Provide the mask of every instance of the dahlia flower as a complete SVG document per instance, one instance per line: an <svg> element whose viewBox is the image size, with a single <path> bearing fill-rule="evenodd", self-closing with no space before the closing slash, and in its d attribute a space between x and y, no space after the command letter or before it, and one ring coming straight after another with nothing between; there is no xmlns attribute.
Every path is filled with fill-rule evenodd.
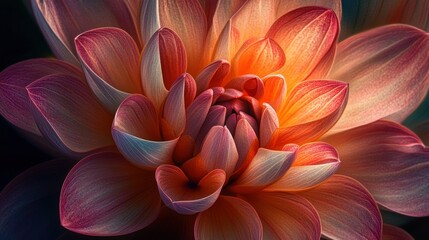
<svg viewBox="0 0 429 240"><path fill-rule="evenodd" d="M392 225L383 224L380 208L410 216L429 216L429 151L423 141L429 141L427 111L420 110L409 118L427 95L429 84L429 35L423 29L428 27L428 1L366 2L348 17L357 22L346 21L345 9L355 9L349 1L343 9L340 1L288 1L274 0L206 1L202 0L102 1L32 0L32 8L36 19L57 59L31 59L8 67L0 73L0 114L42 148L66 158L43 163L13 180L0 194L0 237L10 239L59 238L45 227L42 216L38 234L16 231L20 218L34 211L34 203L47 196L60 195L52 209L59 212L59 220L64 228L76 233L91 236L113 236L124 235L128 238L245 239L376 239L412 238L406 232ZM402 125L405 120L420 136ZM341 18L346 24L340 29Z"/></svg>

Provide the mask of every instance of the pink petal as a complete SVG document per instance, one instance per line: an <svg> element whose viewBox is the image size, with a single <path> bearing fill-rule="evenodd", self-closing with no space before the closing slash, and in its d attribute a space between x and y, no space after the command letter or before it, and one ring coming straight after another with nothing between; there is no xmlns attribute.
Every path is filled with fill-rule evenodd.
<svg viewBox="0 0 429 240"><path fill-rule="evenodd" d="M234 57L232 61L233 71L236 76L240 75L249 74L254 74L263 77L281 68L285 63L286 58L284 53L282 49L273 39L267 38L262 38L258 39L252 39L245 42Z"/></svg>
<svg viewBox="0 0 429 240"><path fill-rule="evenodd" d="M332 127L341 115L346 104L348 95L348 85L342 82L330 80L307 80L297 85L291 92L284 106L278 111L278 115L280 124L280 128L275 131L270 144L281 147L287 143L304 143L316 140Z"/></svg>
<svg viewBox="0 0 429 240"><path fill-rule="evenodd" d="M271 27L266 36L273 39L282 47L287 59L285 65L279 72L284 75L288 82L288 86L294 86L299 82L307 78L311 74L313 78L321 78L325 77L329 70L332 63L335 52L330 50L335 48L339 30L339 23L334 11L319 7L303 7L290 12L278 19ZM318 65L327 65L323 69L317 68Z"/></svg>
<svg viewBox="0 0 429 240"><path fill-rule="evenodd" d="M126 158L134 164L141 167L149 169L154 169L160 165L166 163L171 162L174 149L179 138L167 141L163 141L161 137L160 126L160 122L157 116L155 108L148 98L141 95L130 95L119 107L114 120L112 128L112 135L117 147Z"/></svg>
<svg viewBox="0 0 429 240"><path fill-rule="evenodd" d="M234 170L238 160L238 154L237 149L232 136L230 132L226 127L218 126L213 126L207 134L202 146L201 153L201 157L204 163L204 167L207 172L216 169L221 169L225 171L227 177L231 176Z"/></svg>
<svg viewBox="0 0 429 240"><path fill-rule="evenodd" d="M138 66L140 53L136 44L130 35L121 29L115 28L99 28L82 33L76 37L75 41L77 53L82 63L82 66L86 74L88 82L93 91L98 98L111 112L115 112L120 103L131 93L141 93L141 86Z"/></svg>
<svg viewBox="0 0 429 240"><path fill-rule="evenodd" d="M36 122L40 130L47 139L60 150L68 155L75 157L88 153L97 149L113 145L113 143L110 132L112 117L97 101L88 88L81 80L70 75L60 74L53 74L39 79L26 87L31 103L32 111L35 117Z"/></svg>
<svg viewBox="0 0 429 240"><path fill-rule="evenodd" d="M201 57L201 53L204 52L203 46L207 30L207 24L204 12L200 4L197 0L189 0L185 1L183 0L177 1L170 0L166 1L159 1L159 16L162 27L168 27L178 34L186 49L188 64L189 62L188 72L194 75L199 71L202 66Z"/></svg>
<svg viewBox="0 0 429 240"><path fill-rule="evenodd" d="M50 1L34 0L32 4L33 11L45 37L50 45L55 54L58 58L66 60L78 66L73 40L76 36L85 31L99 27L121 27L125 30L129 31L131 34L136 33L133 21L124 21L123 15L129 15L131 10L126 2L122 3L112 3L101 0L94 0L89 3L77 1ZM138 41L138 37L133 38Z"/></svg>
<svg viewBox="0 0 429 240"><path fill-rule="evenodd" d="M262 80L257 76L253 74L244 74L246 75L241 75L228 81L226 84L225 88L228 89L232 88L238 90L248 96L250 96L256 99L260 99L264 94L264 85Z"/></svg>
<svg viewBox="0 0 429 240"><path fill-rule="evenodd" d="M259 132L260 132L260 145L261 147L265 147L270 141L273 135L273 134L279 126L279 122L276 111L268 104L264 104L264 109L262 113Z"/></svg>
<svg viewBox="0 0 429 240"><path fill-rule="evenodd" d="M385 240L413 240L414 238L412 236L402 229L392 225L384 224L383 227L383 234L382 239Z"/></svg>
<svg viewBox="0 0 429 240"><path fill-rule="evenodd" d="M264 192L258 194L250 195L245 199L250 202L257 212L263 225L263 233L264 239L282 240L283 239L320 239L321 235L321 223L317 212L308 200L302 197L290 194L277 192L269 193Z"/></svg>
<svg viewBox="0 0 429 240"><path fill-rule="evenodd" d="M186 108L193 100L196 94L196 85L194 80L191 75L187 74L183 74L177 79L171 88L168 94L164 103L163 116L163 121L165 128L163 128L163 134L164 138L171 139L178 137L182 134L185 128L186 120Z"/></svg>
<svg viewBox="0 0 429 240"><path fill-rule="evenodd" d="M244 42L251 38L257 38L264 37L264 35L275 20L276 16L273 14L277 6L276 1L248 0L241 7L227 22L219 35L217 42L210 42L210 44L217 44L212 57L211 55L211 60L219 59L223 58L230 61Z"/></svg>
<svg viewBox="0 0 429 240"><path fill-rule="evenodd" d="M393 122L380 120L373 123L340 133L331 136L323 140L332 144L337 149L342 160L342 166L339 173L350 176L356 179L366 186L378 203L389 209L406 215L415 216L425 216L429 214L429 185L427 184L427 177L429 173L429 150L414 133L401 125Z"/></svg>
<svg viewBox="0 0 429 240"><path fill-rule="evenodd" d="M211 128L218 125L223 126L225 122L226 113L226 109L224 106L216 105L211 107L201 128L196 139L196 153L197 151L198 153L201 148L203 142Z"/></svg>
<svg viewBox="0 0 429 240"><path fill-rule="evenodd" d="M342 1L340 0L325 1L315 0L290 0L286 1L279 1L279 5L277 9L277 16L280 17L285 14L291 11L292 10L303 7L313 6L317 6L329 9L332 9L335 13L338 19L341 20L342 14Z"/></svg>
<svg viewBox="0 0 429 240"><path fill-rule="evenodd" d="M368 191L358 182L351 178L340 175L335 175L319 186L308 191L300 192L300 195L308 199L317 211L320 217L322 225L322 234L328 238L339 239L381 239L382 229L382 221L380 213L376 203Z"/></svg>
<svg viewBox="0 0 429 240"><path fill-rule="evenodd" d="M214 62L210 64L202 70L199 74L196 79L197 87L197 92L199 93L205 90L206 89L214 87L222 86L222 82L229 72L230 68L230 65L228 61L222 59Z"/></svg>
<svg viewBox="0 0 429 240"><path fill-rule="evenodd" d="M183 45L179 37L172 30L165 28L161 28L152 36L143 52L141 64L141 76L143 91L145 95L151 99L157 109L159 109L167 95L168 91L171 87L173 83L180 75L186 71L187 62L186 61L186 53Z"/></svg>
<svg viewBox="0 0 429 240"><path fill-rule="evenodd" d="M264 95L260 101L265 102L269 104L276 110L278 110L283 102L286 96L287 91L287 87L285 79L282 75L278 74L274 75L269 75L265 77L262 79L264 83Z"/></svg>
<svg viewBox="0 0 429 240"><path fill-rule="evenodd" d="M277 151L263 148L259 148L258 151L242 174L235 180L229 188L232 192L247 193L254 192L260 190L276 181L288 170L295 158L295 151ZM298 149L298 146L295 147Z"/></svg>
<svg viewBox="0 0 429 240"><path fill-rule="evenodd" d="M240 171L245 168L252 159L256 152L259 147L259 143L258 138L255 132L249 122L245 119L240 119L237 124L234 136L234 139L239 157L236 164L235 171Z"/></svg>
<svg viewBox="0 0 429 240"><path fill-rule="evenodd" d="M202 126L210 109L213 99L213 90L209 89L198 95L188 108L186 110L186 125L184 134L192 136L195 139Z"/></svg>
<svg viewBox="0 0 429 240"><path fill-rule="evenodd" d="M330 133L335 133L370 123L383 118L400 122L415 110L423 99L429 88L429 79L428 74L429 64L427 60L429 48L429 36L425 32L409 26L401 25L390 25L359 34L341 42L338 48L338 53L330 77L348 82L350 86L350 98L343 114Z"/></svg>
<svg viewBox="0 0 429 240"><path fill-rule="evenodd" d="M159 1L157 0L154 0L150 1L144 1L142 4L140 15L140 26L141 38L144 45L146 45L149 41L152 36L157 30L161 28L161 25L159 17Z"/></svg>
<svg viewBox="0 0 429 240"><path fill-rule="evenodd" d="M40 78L53 74L63 74L72 76L81 79L83 78L82 73L76 68L74 66L62 61L50 59L31 59L13 65L7 68L0 73L0 113L3 117L14 125L26 131L36 135L41 136L40 132L31 113L31 109L29 103L29 99L27 91L25 87Z"/></svg>
<svg viewBox="0 0 429 240"><path fill-rule="evenodd" d="M289 168L285 174L276 182L264 189L266 191L300 191L317 186L335 173L340 168L340 160L337 151L331 145L321 142L316 142L314 143L308 143L301 146L297 152L297 156L291 168Z"/></svg>
<svg viewBox="0 0 429 240"><path fill-rule="evenodd" d="M355 34L371 28L396 23L402 23L415 26L427 31L429 30L429 2L425 1L415 1L411 0L397 1L372 1L366 0L357 2L353 1L345 2L343 7L347 9L347 14L344 16L342 24L341 38L343 39Z"/></svg>
<svg viewBox="0 0 429 240"><path fill-rule="evenodd" d="M189 215L204 211L211 207L218 198L223 185L225 182L226 176L224 171L219 169L214 170L209 173L198 182L196 183L191 182L179 167L172 165L162 165L157 168L155 175L161 197L165 205L180 214ZM189 186L195 183L195 187Z"/></svg>
<svg viewBox="0 0 429 240"><path fill-rule="evenodd" d="M104 152L106 153L95 154L81 160L69 173L64 182L61 193L60 200L60 215L61 223L65 228L82 234L96 236L111 236L127 234L142 229L154 221L158 215L160 207L160 199L157 192L155 180L153 174L134 167L130 164L117 153Z"/></svg>
<svg viewBox="0 0 429 240"><path fill-rule="evenodd" d="M207 210L199 214L196 220L194 228L194 237L198 240L202 239L207 240L215 240L227 238L233 240L249 239L250 240L258 240L262 239L262 224L256 211L249 203L239 198L227 196L220 196L219 198L213 206Z"/></svg>

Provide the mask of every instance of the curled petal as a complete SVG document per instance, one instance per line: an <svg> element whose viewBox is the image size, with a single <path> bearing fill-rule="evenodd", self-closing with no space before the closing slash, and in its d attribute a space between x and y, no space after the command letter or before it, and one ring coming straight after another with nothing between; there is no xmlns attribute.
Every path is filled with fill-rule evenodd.
<svg viewBox="0 0 429 240"><path fill-rule="evenodd" d="M340 162L337 150L328 144L320 142L310 143L302 145L297 152L297 156L291 168L276 182L264 189L266 191L300 191L316 186L334 174L340 166Z"/></svg>
<svg viewBox="0 0 429 240"><path fill-rule="evenodd" d="M225 172L219 169L215 169L203 177L200 181L196 183L192 183L179 167L172 165L162 165L157 168L155 175L161 197L166 206L174 210L180 214L184 214L189 215L204 211L211 207L218 197L226 178ZM195 188L191 185L195 184Z"/></svg>
<svg viewBox="0 0 429 240"><path fill-rule="evenodd" d="M201 53L204 51L203 46L207 30L207 24L204 12L200 4L197 0L186 0L188 1L181 0L179 1L171 0L159 1L159 15L161 26L170 28L178 34L186 49L189 66L187 71L194 75L199 71L202 63L201 58ZM169 51L168 54L172 54Z"/></svg>
<svg viewBox="0 0 429 240"><path fill-rule="evenodd" d="M318 213L308 200L302 197L286 193L274 192L273 193L263 192L263 193L246 196L246 200L254 207L258 214L263 225L263 233L264 239L282 240L283 239L320 239L321 235L321 225Z"/></svg>
<svg viewBox="0 0 429 240"><path fill-rule="evenodd" d="M225 122L226 113L226 109L224 106L216 105L211 107L210 108L210 109L197 137L196 142L196 149L198 153L201 148L201 145L211 128L218 125L223 126Z"/></svg>
<svg viewBox="0 0 429 240"><path fill-rule="evenodd" d="M159 0L154 0L150 1L143 1L140 14L140 29L142 42L146 45L149 41L149 40L156 31L160 28L161 28L161 25L159 17Z"/></svg>
<svg viewBox="0 0 429 240"><path fill-rule="evenodd" d="M343 2L343 7L347 13L343 17L341 24L342 25L341 38L342 40L352 35L368 29L390 24L395 23L402 23L415 26L427 31L429 30L429 2L425 1L415 1L411 0L397 1L376 1L365 0L361 1L349 1Z"/></svg>
<svg viewBox="0 0 429 240"><path fill-rule="evenodd" d="M376 203L370 194L360 183L353 179L342 175L335 175L319 186L308 191L300 192L300 195L306 198L316 209L320 217L322 225L322 234L328 238L339 239L381 239L382 229L382 221L380 213Z"/></svg>
<svg viewBox="0 0 429 240"><path fill-rule="evenodd" d="M110 132L112 117L98 102L85 84L78 79L69 75L59 74L44 77L26 87L31 103L32 111L40 130L46 138L50 140L52 144L68 155L75 157L113 144Z"/></svg>
<svg viewBox="0 0 429 240"><path fill-rule="evenodd" d="M232 174L234 170L238 160L238 154L237 149L232 136L229 130L225 127L217 126L213 126L207 134L202 146L201 153L201 157L204 163L204 167L207 172L216 169L223 169L228 177Z"/></svg>
<svg viewBox="0 0 429 240"><path fill-rule="evenodd" d="M186 71L187 62L186 59L186 51L180 39L175 32L167 28L162 28L155 32L147 44L142 54L141 69L141 78L144 95L150 98L158 110L168 94L168 89L170 89L173 83L180 75Z"/></svg>
<svg viewBox="0 0 429 240"><path fill-rule="evenodd" d="M139 75L139 50L136 44L130 35L121 29L115 28L99 28L82 33L75 39L76 49L83 66L89 85L95 94L99 99L111 112L115 112L117 108L124 98L130 93L140 93L141 89Z"/></svg>
<svg viewBox="0 0 429 240"><path fill-rule="evenodd" d="M79 79L83 78L82 74L79 69L70 64L62 61L51 59L31 59L13 65L7 68L0 73L0 113L3 117L14 125L30 133L41 136L40 132L31 113L28 94L26 88L30 84L40 78L53 74L63 74L72 76Z"/></svg>
<svg viewBox="0 0 429 240"><path fill-rule="evenodd" d="M184 134L192 136L194 138L196 138L199 131L203 124L206 119L206 117L209 112L213 99L213 89L209 89L201 93L196 98L186 110L186 125Z"/></svg>
<svg viewBox="0 0 429 240"><path fill-rule="evenodd" d="M228 239L235 240L245 239L254 240L258 240L262 239L262 223L255 209L247 202L239 198L226 196L220 196L219 198L213 206L207 210L199 214L195 222L194 229L194 237L198 240L216 240L224 238L228 235Z"/></svg>
<svg viewBox="0 0 429 240"><path fill-rule="evenodd" d="M261 99L260 102L265 102L269 104L276 110L280 109L280 107L284 100L286 96L287 91L287 87L285 79L282 75L278 74L274 75L270 75L266 76L262 79L264 83L264 95Z"/></svg>
<svg viewBox="0 0 429 240"><path fill-rule="evenodd" d="M339 29L338 19L333 11L328 9L313 6L311 7L305 7L294 10L286 14L277 20L271 27L266 36L273 39L282 47L287 59L285 65L279 72L283 74L287 80L289 86L294 86L299 82L307 78L311 74L312 78L321 78L325 77L329 70L333 60ZM323 68L318 68L318 65L323 65Z"/></svg>
<svg viewBox="0 0 429 240"><path fill-rule="evenodd" d="M259 147L259 143L258 138L253 128L249 122L245 119L240 119L237 124L234 136L234 139L239 157L234 171L239 171L242 169L244 170L252 159L256 152Z"/></svg>
<svg viewBox="0 0 429 240"><path fill-rule="evenodd" d="M260 133L260 142L261 140L260 146L264 147L269 143L273 134L279 126L279 122L276 111L268 104L264 104L264 109L262 112L260 127L259 131Z"/></svg>
<svg viewBox="0 0 429 240"><path fill-rule="evenodd" d="M252 74L245 74L231 80L226 84L225 88L233 88L238 90L256 99L260 99L264 94L264 84L262 80L257 76Z"/></svg>
<svg viewBox="0 0 429 240"><path fill-rule="evenodd" d="M348 95L348 84L342 82L330 80L309 80L302 82L293 89L289 96L285 105L279 110L278 115L280 124L280 128L276 130L270 144L277 146L281 146L287 143L303 143L316 140L332 127L341 115L346 104Z"/></svg>
<svg viewBox="0 0 429 240"><path fill-rule="evenodd" d="M268 149L260 148L247 167L244 171L238 178L228 189L235 192L243 193L247 193L256 191L261 189L276 181L288 170L292 163L295 158L295 150L299 148L296 145L294 150L293 148L292 151L277 151Z"/></svg>
<svg viewBox="0 0 429 240"><path fill-rule="evenodd" d="M62 189L60 197L60 216L61 224L66 228L75 232L87 235L100 236L109 236L122 235L139 230L147 226L155 220L159 213L160 205L161 201L157 192L156 183L154 179L153 173L144 171L131 165L117 153L106 152L104 153L95 154L83 159L70 171L65 180Z"/></svg>
<svg viewBox="0 0 429 240"><path fill-rule="evenodd" d="M280 1L277 10L277 17L280 17L289 12L295 9L304 7L313 6L317 6L322 7L328 9L332 9L335 13L338 19L341 20L342 18L342 6L344 3L340 0L323 1L317 0L290 0L286 1Z"/></svg>
<svg viewBox="0 0 429 240"><path fill-rule="evenodd" d="M348 82L350 90L350 98L342 116L330 132L335 133L370 123L383 118L399 122L403 120L416 109L427 93L429 86L429 61L427 61L429 48L429 34L410 26L400 25L390 25L371 30L354 36L344 41L339 44L337 57L329 77Z"/></svg>
<svg viewBox="0 0 429 240"><path fill-rule="evenodd" d="M406 215L415 216L425 216L429 214L429 185L421 183L426 183L429 172L429 150L414 133L401 125L393 122L380 120L373 123L333 135L323 140L335 146L341 156L342 164L339 173L353 177L362 183L371 193L378 202L385 207L392 210Z"/></svg>
<svg viewBox="0 0 429 240"><path fill-rule="evenodd" d="M228 61L220 59L210 64L202 70L199 74L196 79L197 87L197 92L199 93L209 88L222 86L222 82L229 72L230 68L230 65Z"/></svg>
<svg viewBox="0 0 429 240"><path fill-rule="evenodd" d="M413 240L414 238L412 236L402 229L398 227L392 225L384 224L383 227L383 233L382 240Z"/></svg>
<svg viewBox="0 0 429 240"><path fill-rule="evenodd" d="M263 77L281 68L284 64L286 59L283 50L273 39L267 38L263 38L259 39L253 39L246 41L234 57L232 61L233 69L235 75L242 75L251 73Z"/></svg>

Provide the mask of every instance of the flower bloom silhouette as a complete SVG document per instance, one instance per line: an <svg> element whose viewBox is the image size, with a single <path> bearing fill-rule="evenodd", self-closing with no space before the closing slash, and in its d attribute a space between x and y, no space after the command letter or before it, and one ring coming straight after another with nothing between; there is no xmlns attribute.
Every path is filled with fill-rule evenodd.
<svg viewBox="0 0 429 240"><path fill-rule="evenodd" d="M342 13L341 1L331 1L321 4L316 1L196 1L34 1L32 5L37 20L58 59L34 59L15 64L0 73L0 114L45 148L52 148L70 158L77 160L63 181L59 201L59 215L62 226L76 233L94 236L114 236L135 233L134 237L171 235L179 238L216 239L318 239L322 236L335 239L379 239L390 236L411 237L397 227L383 224L379 207L410 216L429 216L429 150L418 136L401 124L423 101L429 86L429 34L419 28L402 24L386 25L353 35L338 43ZM420 27L427 22L428 14L423 12L412 18L403 10L396 18ZM0 204L13 207L14 183L1 192ZM390 23L380 18L364 27ZM421 124L422 137L427 138L427 125ZM355 30L348 28L342 32L346 38ZM426 3L408 8L429 9ZM11 219L5 218L0 224L6 226ZM0 213L12 214L3 208Z"/></svg>

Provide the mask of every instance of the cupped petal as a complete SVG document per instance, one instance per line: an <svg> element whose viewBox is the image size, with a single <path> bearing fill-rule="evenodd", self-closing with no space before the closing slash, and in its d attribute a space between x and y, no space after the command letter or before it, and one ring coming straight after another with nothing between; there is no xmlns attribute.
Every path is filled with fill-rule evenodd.
<svg viewBox="0 0 429 240"><path fill-rule="evenodd" d="M285 64L286 58L282 48L272 39L268 38L262 38L258 39L251 39L245 42L234 57L232 61L233 73L237 76L247 74L254 74L263 77L281 68Z"/></svg>
<svg viewBox="0 0 429 240"><path fill-rule="evenodd" d="M190 103L192 103L196 94L196 85L194 80L191 75L187 74L182 74L175 82L172 86L165 100L163 110L162 125L162 129L163 137L167 139L171 139L179 137L183 132L185 128L186 122L186 109Z"/></svg>
<svg viewBox="0 0 429 240"><path fill-rule="evenodd" d="M429 150L414 133L401 125L390 121L379 120L373 123L350 130L333 135L323 140L333 145L338 151L342 160L342 165L338 173L350 176L358 180L367 188L378 202L385 207L392 210L406 215L415 216L427 216L429 213L429 184L427 184L427 177L429 173Z"/></svg>
<svg viewBox="0 0 429 240"><path fill-rule="evenodd" d="M250 240L261 240L263 232L261 221L256 211L248 202L236 197L225 196L221 196L212 207L198 215L194 227L194 237L198 240L202 239L207 240L215 240L227 238L233 240L249 239Z"/></svg>
<svg viewBox="0 0 429 240"><path fill-rule="evenodd" d="M335 14L332 10L314 6L300 8L292 11L279 18L271 27L265 36L274 39L283 49L286 56L286 62L283 68L279 71L287 80L288 86L292 87L309 76L315 79L320 78L324 78L329 71L335 54L336 42L339 31L339 25L338 20ZM325 66L319 69L318 65Z"/></svg>
<svg viewBox="0 0 429 240"><path fill-rule="evenodd" d="M240 119L237 124L234 136L234 139L239 157L235 169L235 173L240 172L245 169L256 153L259 147L259 141L257 136L253 128L249 122L245 119Z"/></svg>
<svg viewBox="0 0 429 240"><path fill-rule="evenodd" d="M100 27L121 27L132 34L136 32L132 20L124 21L123 16L129 14L132 10L128 7L126 2L116 3L112 4L110 1L96 0L89 2L71 1L59 0L61 1L47 0L33 0L32 3L33 12L40 27L51 48L57 57L61 59L66 60L76 65L79 65L76 56L76 52L74 46L74 38L81 33L88 30ZM134 36L137 43L139 37Z"/></svg>
<svg viewBox="0 0 429 240"><path fill-rule="evenodd" d="M322 234L328 238L339 239L381 239L382 235L382 221L380 213L376 203L370 194L360 183L353 179L342 175L335 175L319 186L308 191L304 191L299 194L307 199L315 208L319 214L322 226Z"/></svg>
<svg viewBox="0 0 429 240"><path fill-rule="evenodd" d="M122 158L120 154L109 152L105 152L87 156L89 157L83 159L70 171L65 180L61 191L60 200L60 217L61 223L65 228L82 234L96 236L109 236L122 235L137 231L147 226L155 220L159 213L161 202L157 189L155 179L153 173L145 171L135 167Z"/></svg>
<svg viewBox="0 0 429 240"><path fill-rule="evenodd" d="M16 177L0 192L0 228L0 239L56 239L63 234L64 230L60 225L58 221L59 215L58 211L59 195L62 183L68 172L75 162L64 159L59 159L42 163L27 170Z"/></svg>
<svg viewBox="0 0 429 240"><path fill-rule="evenodd" d="M198 134L196 141L196 147L195 152L200 152L203 143L208 133L212 128L213 127L219 125L219 126L223 126L225 122L226 113L226 109L224 106L216 105L211 107L210 107L209 111L203 124Z"/></svg>
<svg viewBox="0 0 429 240"><path fill-rule="evenodd" d="M75 77L82 80L83 76L80 70L74 66L60 60L48 59L32 59L30 60L22 61L7 68L0 73L0 114L7 120L14 125L26 131L36 135L41 136L41 134L36 124L30 108L29 99L26 87L33 82L43 77L54 74L63 74Z"/></svg>
<svg viewBox="0 0 429 240"><path fill-rule="evenodd" d="M213 98L213 94L214 94L212 89L208 89L197 96L195 99L186 110L186 125L184 134L192 136L194 138L196 138L204 122L212 104Z"/></svg>
<svg viewBox="0 0 429 240"><path fill-rule="evenodd" d="M273 135L273 134L279 126L279 120L276 111L268 104L264 103L263 105L264 107L261 118L260 125L259 133L260 145L261 147L265 147L270 141Z"/></svg>
<svg viewBox="0 0 429 240"><path fill-rule="evenodd" d="M412 236L402 229L393 225L385 224L383 226L383 233L382 240L413 240L414 238Z"/></svg>
<svg viewBox="0 0 429 240"><path fill-rule="evenodd" d="M39 79L26 87L31 104L32 112L35 117L37 125L44 136L55 146L64 153L73 157L77 157L98 149L113 145L110 130L113 116L100 105L87 86L80 80L72 76L63 74L53 74Z"/></svg>
<svg viewBox="0 0 429 240"><path fill-rule="evenodd" d="M201 156L204 165L204 169L209 172L215 169L221 169L225 171L227 177L230 177L234 170L238 160L238 152L233 138L230 132L227 127L217 126L213 126L207 134L202 146L201 152Z"/></svg>
<svg viewBox="0 0 429 240"><path fill-rule="evenodd" d="M340 39L344 39L352 35L368 29L390 24L395 23L402 23L415 26L427 31L429 30L429 2L425 1L402 0L400 1L384 1L386 0L376 1L365 0L361 1L347 1L343 2L343 9L346 13L343 17L341 22L342 28Z"/></svg>
<svg viewBox="0 0 429 240"><path fill-rule="evenodd" d="M317 6L329 9L332 9L335 13L338 19L342 20L342 4L345 4L340 0L333 0L329 1L319 0L289 0L287 1L279 1L279 5L277 9L277 17L280 17L289 12L295 9L311 6Z"/></svg>
<svg viewBox="0 0 429 240"><path fill-rule="evenodd" d="M140 53L138 47L130 35L121 29L108 27L110 28L100 28L87 31L77 36L75 40L76 50L87 78L90 87L103 105L112 112L115 112L120 103L131 93L141 93L141 86L139 72L139 61Z"/></svg>
<svg viewBox="0 0 429 240"><path fill-rule="evenodd" d="M175 32L167 28L161 28L152 35L143 52L141 63L141 78L144 95L150 98L158 110L160 108L168 93L168 91L171 87L174 81L183 73L185 73L187 64L186 57L186 52L181 40Z"/></svg>
<svg viewBox="0 0 429 240"><path fill-rule="evenodd" d="M297 143L297 144L309 142L316 140L331 128L340 117L347 102L348 94L348 87L347 83L330 80L307 80L297 85L288 96L286 104L278 111L278 115L280 126L274 133L270 143L273 146L282 146L287 143Z"/></svg>
<svg viewBox="0 0 429 240"><path fill-rule="evenodd" d="M350 90L350 98L342 116L330 132L331 134L367 124L383 118L399 122L403 120L416 109L427 93L429 86L429 63L428 59L429 43L429 37L427 33L413 27L404 25L390 25L368 31L349 38L339 44L336 59L329 77L348 82Z"/></svg>
<svg viewBox="0 0 429 240"><path fill-rule="evenodd" d="M262 80L257 76L253 74L244 74L246 75L241 75L235 78L234 78L227 82L225 88L230 89L228 88L232 88L238 90L244 94L242 95L250 96L256 99L260 99L264 94L264 84Z"/></svg>
<svg viewBox="0 0 429 240"><path fill-rule="evenodd" d="M264 95L261 99L260 101L264 103L265 102L269 104L271 106L276 110L278 110L283 102L286 96L287 91L287 87L285 79L283 75L279 74L274 74L276 75L270 75L266 76L262 79L264 83Z"/></svg>
<svg viewBox="0 0 429 240"><path fill-rule="evenodd" d="M160 165L155 172L155 176L158 186L159 192L164 203L168 207L180 214L189 215L204 211L212 206L219 196L226 178L225 172L220 169L216 169L210 172L202 178L199 182L195 183L190 180L180 168L173 165Z"/></svg>
<svg viewBox="0 0 429 240"><path fill-rule="evenodd" d="M182 0L178 1L174 0L168 0L166 1L159 1L159 16L161 27L168 27L178 34L186 49L188 63L189 63L187 71L193 75L197 74L202 66L201 56L204 51L204 42L207 31L207 24L205 14L198 0ZM168 54L172 54L169 51Z"/></svg>
<svg viewBox="0 0 429 240"><path fill-rule="evenodd" d="M249 195L245 198L256 210L261 220L263 227L263 235L264 239L276 240L289 239L310 239L319 240L321 236L321 225L318 213L308 200L299 196L286 193L274 192L270 193L264 192L259 194Z"/></svg>
<svg viewBox="0 0 429 240"><path fill-rule="evenodd" d="M277 6L277 1L247 0L227 22L220 33L218 37L213 36L210 40L214 42L208 42L209 46L213 46L215 43L215 48L212 56L210 56L210 60L223 59L230 61L235 55L241 46L248 40L252 38L257 38L264 37L264 35L276 18L274 13Z"/></svg>
<svg viewBox="0 0 429 240"><path fill-rule="evenodd" d="M209 88L222 86L222 83L224 79L228 74L230 70L230 63L227 61L222 59L213 62L203 69L196 78L197 89L197 93L199 93Z"/></svg>
<svg viewBox="0 0 429 240"><path fill-rule="evenodd" d="M114 119L112 127L112 135L117 147L124 156L131 162L137 166L153 170L157 167L162 164L171 162L174 149L179 138L166 141L162 141L160 126L160 121L155 108L149 99L141 95L131 95L120 105Z"/></svg>
<svg viewBox="0 0 429 240"><path fill-rule="evenodd" d="M232 183L228 189L231 191L239 193L249 193L257 191L262 189L278 180L289 168L294 160L296 155L295 153L299 146L296 146L289 151L279 151L262 148L259 148L256 154L242 174Z"/></svg>
<svg viewBox="0 0 429 240"><path fill-rule="evenodd" d="M340 168L340 162L338 154L334 147L326 143L319 142L305 144L299 147L296 158L291 167L278 181L264 189L264 191L302 191L318 185L334 174Z"/></svg>

